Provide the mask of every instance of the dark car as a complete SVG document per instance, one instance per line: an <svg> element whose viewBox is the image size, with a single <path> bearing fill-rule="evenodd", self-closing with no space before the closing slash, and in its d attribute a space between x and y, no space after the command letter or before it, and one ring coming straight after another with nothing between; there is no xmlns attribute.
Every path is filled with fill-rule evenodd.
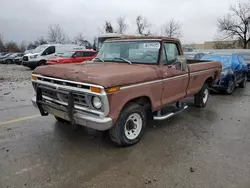
<svg viewBox="0 0 250 188"><path fill-rule="evenodd" d="M238 54L228 53L215 53L213 54L209 54L200 59L203 60L212 60L221 62L222 66L222 70L220 80L214 85L213 85L211 89L218 91L222 91L226 93L227 94L231 94L234 90L237 85L242 88L246 87L248 69L245 61L242 57L242 56Z"/></svg>
<svg viewBox="0 0 250 188"><path fill-rule="evenodd" d="M184 52L184 57L185 55L186 59L193 60L199 60L208 53L198 52Z"/></svg>
<svg viewBox="0 0 250 188"><path fill-rule="evenodd" d="M247 63L248 69L248 81L250 81L250 52L239 52L238 54L242 56L242 57L245 61Z"/></svg>
<svg viewBox="0 0 250 188"><path fill-rule="evenodd" d="M2 59L2 63L5 64L13 64L14 63L14 59L17 57L22 57L23 55L23 53L14 53Z"/></svg>
<svg viewBox="0 0 250 188"><path fill-rule="evenodd" d="M0 52L0 57L2 57L7 54L9 53L7 52Z"/></svg>
<svg viewBox="0 0 250 188"><path fill-rule="evenodd" d="M0 57L0 63L4 63L2 62L11 55L12 55L12 53L9 53L5 54L5 55Z"/></svg>

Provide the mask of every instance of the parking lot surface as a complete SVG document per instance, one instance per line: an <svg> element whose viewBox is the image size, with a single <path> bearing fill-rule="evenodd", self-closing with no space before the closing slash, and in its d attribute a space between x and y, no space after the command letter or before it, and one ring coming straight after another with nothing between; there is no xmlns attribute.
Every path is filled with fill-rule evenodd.
<svg viewBox="0 0 250 188"><path fill-rule="evenodd" d="M215 94L211 95L207 106L203 109L195 108L192 104L192 98L187 100L190 109L168 120L159 122L149 122L144 136L137 145L127 148L119 148L113 145L106 132L100 132L82 127L76 130L72 129L70 125L56 122L53 116L40 117L38 110L33 107L30 100L34 93L30 81L31 71L21 66L11 65L1 65L0 70L0 188L20 187L39 188L49 187L68 188L80 188L93 187L97 188L110 187L133 188L148 187L163 188L167 187L188 188L250 188L250 84L244 89L239 88L230 96Z"/></svg>

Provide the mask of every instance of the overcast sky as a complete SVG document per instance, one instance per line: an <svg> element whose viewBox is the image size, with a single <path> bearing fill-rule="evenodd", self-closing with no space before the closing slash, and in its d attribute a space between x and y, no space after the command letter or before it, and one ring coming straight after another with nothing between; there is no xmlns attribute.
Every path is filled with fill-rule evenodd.
<svg viewBox="0 0 250 188"><path fill-rule="evenodd" d="M68 0L0 0L0 33L4 36L5 40L13 40L19 42L24 41L30 41L35 39L40 36L47 37L47 33L48 25L53 24L59 24L70 38L81 32L87 39L91 39L101 33L100 30L106 20L115 24L116 18L120 16L125 16L129 25L128 33L135 32L135 19L137 15L141 15L147 17L151 25L152 32L158 32L163 24L167 21L172 18L179 21L182 29L183 37L180 39L185 43L198 43L214 39L216 32L216 22L217 18L222 16L228 12L228 6L237 2L237 0L151 0Z"/></svg>

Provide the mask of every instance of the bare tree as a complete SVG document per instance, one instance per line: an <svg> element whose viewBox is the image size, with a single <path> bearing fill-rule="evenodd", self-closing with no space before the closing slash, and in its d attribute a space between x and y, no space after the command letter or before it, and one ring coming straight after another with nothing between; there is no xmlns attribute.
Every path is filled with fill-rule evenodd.
<svg viewBox="0 0 250 188"><path fill-rule="evenodd" d="M83 34L80 33L76 36L75 37L73 43L81 46L85 46L87 49L91 49L92 47L91 43L87 40L85 39L84 38Z"/></svg>
<svg viewBox="0 0 250 188"><path fill-rule="evenodd" d="M181 31L181 27L178 21L176 21L173 19L169 20L166 24L164 24L162 28L163 32L163 34L169 37L174 37L178 38L182 36Z"/></svg>
<svg viewBox="0 0 250 188"><path fill-rule="evenodd" d="M26 45L25 41L22 41L20 45L19 44L19 49L22 53L23 52L27 49L27 45Z"/></svg>
<svg viewBox="0 0 250 188"><path fill-rule="evenodd" d="M112 25L111 22L105 21L104 29L106 33L114 33L114 30Z"/></svg>
<svg viewBox="0 0 250 188"><path fill-rule="evenodd" d="M243 44L243 48L247 48L248 44L250 40L249 30L250 18L250 2L246 3L238 2L237 4L233 5L231 5L229 9L229 13L222 18L219 18L217 24L218 30L222 36L223 39L229 39L227 38L235 39L239 39L242 44Z"/></svg>
<svg viewBox="0 0 250 188"><path fill-rule="evenodd" d="M0 33L0 52L4 52L5 50L5 46L3 37Z"/></svg>
<svg viewBox="0 0 250 188"><path fill-rule="evenodd" d="M47 41L43 38L45 37L39 37L38 39L33 42L29 43L27 47L28 50L34 49L38 46L40 45L47 44Z"/></svg>
<svg viewBox="0 0 250 188"><path fill-rule="evenodd" d="M6 42L5 45L5 50L8 52L19 52L20 51L17 44L14 42L12 41L8 41L10 42Z"/></svg>
<svg viewBox="0 0 250 188"><path fill-rule="evenodd" d="M138 16L137 16L136 20L137 32L138 34L143 35L151 35L150 29L150 25L147 18L143 17L140 15Z"/></svg>
<svg viewBox="0 0 250 188"><path fill-rule="evenodd" d="M125 31L126 33L126 31L128 27L128 23L127 25L125 17L118 17L117 20L118 29L117 27L117 33L123 34Z"/></svg>
<svg viewBox="0 0 250 188"><path fill-rule="evenodd" d="M59 24L54 24L56 25L50 25L48 28L48 41L50 42L59 43L63 43L61 44L69 42L69 38L67 36L64 32L62 28L61 28Z"/></svg>

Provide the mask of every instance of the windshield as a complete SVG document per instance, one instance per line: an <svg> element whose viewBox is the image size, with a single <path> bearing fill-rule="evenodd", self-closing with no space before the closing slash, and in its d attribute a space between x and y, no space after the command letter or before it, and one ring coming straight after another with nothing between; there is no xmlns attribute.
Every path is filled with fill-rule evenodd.
<svg viewBox="0 0 250 188"><path fill-rule="evenodd" d="M72 57L72 55L76 52L72 51L70 52L66 52L59 56L62 57Z"/></svg>
<svg viewBox="0 0 250 188"><path fill-rule="evenodd" d="M13 58L17 56L17 54L12 54L8 57Z"/></svg>
<svg viewBox="0 0 250 188"><path fill-rule="evenodd" d="M39 46L33 50L32 49L32 53L39 53L44 51L44 49L48 46L46 45L41 45Z"/></svg>
<svg viewBox="0 0 250 188"><path fill-rule="evenodd" d="M231 66L232 56L228 55L207 55L201 58L201 60L204 60L217 61L221 62L223 68L225 68Z"/></svg>
<svg viewBox="0 0 250 188"><path fill-rule="evenodd" d="M105 42L100 50L98 54L97 59L99 58L103 60L103 61L126 62L123 58L132 63L149 64L157 64L158 62L159 53L160 49L160 41L146 41L142 40L144 41L117 41Z"/></svg>
<svg viewBox="0 0 250 188"><path fill-rule="evenodd" d="M3 56L1 57L8 57L12 54L7 54Z"/></svg>

